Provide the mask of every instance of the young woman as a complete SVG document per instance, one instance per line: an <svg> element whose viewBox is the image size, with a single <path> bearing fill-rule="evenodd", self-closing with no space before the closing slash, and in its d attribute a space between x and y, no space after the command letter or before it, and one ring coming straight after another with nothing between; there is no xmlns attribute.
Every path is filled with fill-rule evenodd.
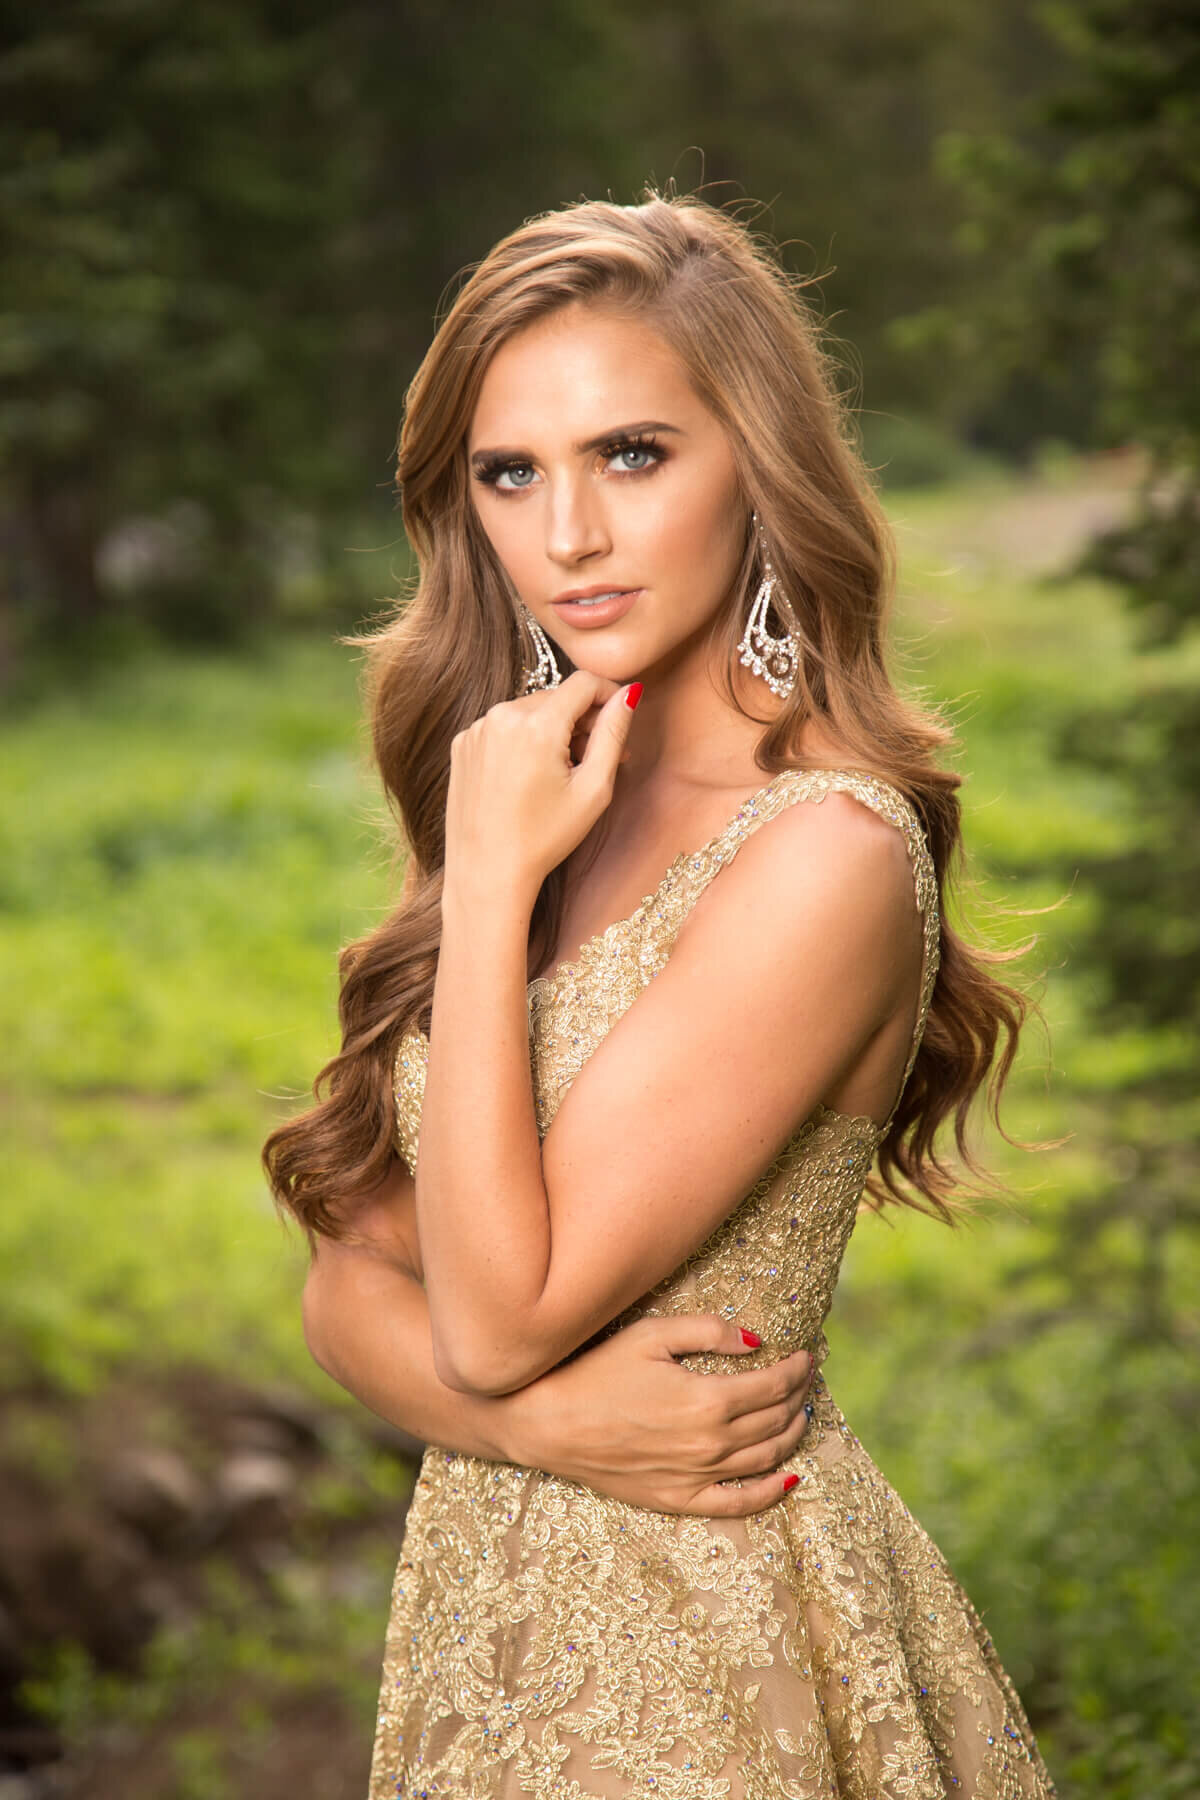
<svg viewBox="0 0 1200 1800"><path fill-rule="evenodd" d="M955 779L935 763L946 733L896 695L882 646L892 562L888 534L801 296L741 224L695 200L654 197L634 208L587 202L531 221L498 245L460 290L409 392L398 457L405 522L421 579L395 621L369 641L376 754L410 848L409 882L398 912L342 957L343 1050L321 1075L317 1107L273 1134L265 1152L277 1193L314 1236L305 1318L315 1353L353 1392L429 1437L395 1579L371 1795L586 1799L647 1793L676 1800L1012 1799L1053 1793L1019 1701L968 1598L843 1420L822 1375L824 1320L861 1198L953 1215L953 1173L934 1146L944 1120L958 1132L980 1083L1008 1072L1022 1005L940 919L943 889L959 838Z"/></svg>

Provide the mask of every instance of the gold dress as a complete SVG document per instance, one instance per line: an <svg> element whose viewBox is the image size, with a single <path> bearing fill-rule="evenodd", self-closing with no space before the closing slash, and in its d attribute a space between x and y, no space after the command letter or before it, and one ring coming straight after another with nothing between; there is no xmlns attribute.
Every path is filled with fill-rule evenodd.
<svg viewBox="0 0 1200 1800"><path fill-rule="evenodd" d="M1030 1800L1055 1793L1017 1696L976 1613L937 1549L861 1447L819 1374L814 1385L815 1417L788 1468L800 1479L784 1499L749 1519L719 1520L646 1511L545 1472L429 1447L422 1461L395 1576L369 1796L466 1800L601 1800L638 1794L658 1800ZM805 1346L821 1362L828 1351L822 1328L882 1127L819 1105L724 1223L673 1273L607 1329L647 1314L715 1313L755 1328L763 1347L745 1358L706 1353L682 1359L698 1371L741 1372ZM675 859L654 894L528 990L538 1130L544 1135L573 1077L664 962L690 909L748 836L791 804L845 792L895 825L906 838L924 930L924 979L907 1080L927 1014L938 962L937 891L929 853L912 808L884 782L842 771L783 771L751 798L710 844ZM397 1148L415 1170L428 1041L412 1030L396 1054Z"/></svg>

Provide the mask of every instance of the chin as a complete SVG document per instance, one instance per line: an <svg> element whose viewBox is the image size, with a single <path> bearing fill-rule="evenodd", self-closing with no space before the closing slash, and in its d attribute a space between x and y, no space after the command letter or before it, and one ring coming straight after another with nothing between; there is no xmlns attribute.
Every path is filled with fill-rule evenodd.
<svg viewBox="0 0 1200 1800"><path fill-rule="evenodd" d="M579 658L571 657L574 668L614 682L620 685L642 677L646 665L643 659L628 655L620 656L587 655L583 653Z"/></svg>

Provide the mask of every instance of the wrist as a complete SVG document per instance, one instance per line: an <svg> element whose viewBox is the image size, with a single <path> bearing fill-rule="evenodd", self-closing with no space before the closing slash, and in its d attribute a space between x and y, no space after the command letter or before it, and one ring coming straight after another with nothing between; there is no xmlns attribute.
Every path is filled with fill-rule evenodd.
<svg viewBox="0 0 1200 1800"><path fill-rule="evenodd" d="M553 1383L545 1376L503 1397L505 1412L496 1422L503 1437L506 1460L526 1467L543 1469L553 1473L563 1473L560 1440L556 1424L557 1408L555 1404Z"/></svg>
<svg viewBox="0 0 1200 1800"><path fill-rule="evenodd" d="M441 889L441 916L443 932L464 930L474 939L481 929L502 936L518 933L526 937L541 883L527 871L508 868L484 874L477 872L446 872Z"/></svg>

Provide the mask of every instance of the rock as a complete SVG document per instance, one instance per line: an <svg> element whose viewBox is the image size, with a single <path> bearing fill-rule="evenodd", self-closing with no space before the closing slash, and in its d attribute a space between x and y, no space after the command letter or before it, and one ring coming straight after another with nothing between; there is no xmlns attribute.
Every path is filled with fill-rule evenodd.
<svg viewBox="0 0 1200 1800"><path fill-rule="evenodd" d="M111 1510L154 1545L167 1545L184 1539L208 1509L209 1501L203 1485L184 1458L176 1452L164 1448L141 1447L122 1453L104 1474L104 1495Z"/></svg>
<svg viewBox="0 0 1200 1800"><path fill-rule="evenodd" d="M33 1776L25 1774L0 1774L0 1800L39 1800L41 1789Z"/></svg>
<svg viewBox="0 0 1200 1800"><path fill-rule="evenodd" d="M245 1450L237 1452L222 1465L218 1477L218 1491L231 1517L277 1509L293 1492L297 1483L297 1472L289 1459L262 1451Z"/></svg>
<svg viewBox="0 0 1200 1800"><path fill-rule="evenodd" d="M316 1408L304 1397L281 1387L270 1387L246 1394L233 1408L229 1424L230 1437L239 1447L264 1449L279 1454L314 1453L322 1448L324 1437L321 1417Z"/></svg>

